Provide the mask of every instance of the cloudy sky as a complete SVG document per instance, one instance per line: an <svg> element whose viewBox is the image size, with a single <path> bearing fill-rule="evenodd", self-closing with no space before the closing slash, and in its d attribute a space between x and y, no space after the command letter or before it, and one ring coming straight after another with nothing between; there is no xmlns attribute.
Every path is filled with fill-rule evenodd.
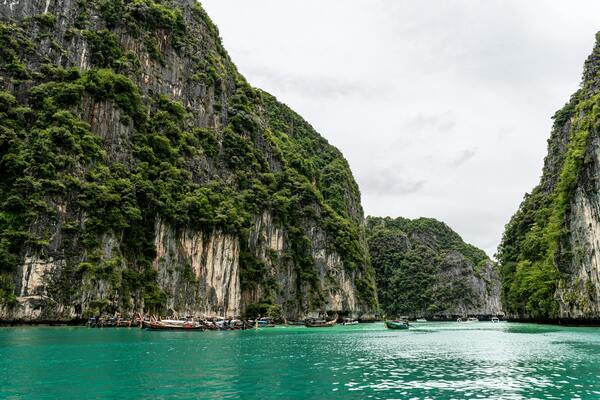
<svg viewBox="0 0 600 400"><path fill-rule="evenodd" d="M346 156L360 186L366 215L383 216L434 217L446 222L468 241L494 254L505 225L525 194L538 182L554 112L562 106L579 85L583 62L592 49L595 31L600 30L600 1L444 0L208 0L200 1L219 28L225 46L243 75L254 85L268 91L298 112Z"/></svg>

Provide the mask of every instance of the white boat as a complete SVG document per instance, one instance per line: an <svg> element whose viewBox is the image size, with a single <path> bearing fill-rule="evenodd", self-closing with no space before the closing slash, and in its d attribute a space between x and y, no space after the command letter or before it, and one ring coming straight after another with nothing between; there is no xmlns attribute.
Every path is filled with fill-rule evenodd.
<svg viewBox="0 0 600 400"><path fill-rule="evenodd" d="M256 322L258 325L258 327L274 327L275 325L272 318L270 317L262 317Z"/></svg>
<svg viewBox="0 0 600 400"><path fill-rule="evenodd" d="M186 318L188 319L183 320L165 319L161 320L157 320L153 318L149 321L143 321L142 326L148 330L204 330L204 326L199 322L195 321L190 317Z"/></svg>
<svg viewBox="0 0 600 400"><path fill-rule="evenodd" d="M499 321L500 321L498 317L492 317L491 320L492 323L499 323Z"/></svg>
<svg viewBox="0 0 600 400"><path fill-rule="evenodd" d="M183 325L188 321L186 320L179 320L167 319L163 319L159 321L161 322L169 325Z"/></svg>
<svg viewBox="0 0 600 400"><path fill-rule="evenodd" d="M463 322L462 318L458 317L460 318L457 318L456 322L460 323Z"/></svg>
<svg viewBox="0 0 600 400"><path fill-rule="evenodd" d="M354 325L359 324L359 322L350 318L343 318L342 323L342 325Z"/></svg>
<svg viewBox="0 0 600 400"><path fill-rule="evenodd" d="M469 317L467 320L467 322L479 322L478 318L474 317Z"/></svg>
<svg viewBox="0 0 600 400"><path fill-rule="evenodd" d="M428 321L424 318L420 318L416 319L416 322L426 322Z"/></svg>

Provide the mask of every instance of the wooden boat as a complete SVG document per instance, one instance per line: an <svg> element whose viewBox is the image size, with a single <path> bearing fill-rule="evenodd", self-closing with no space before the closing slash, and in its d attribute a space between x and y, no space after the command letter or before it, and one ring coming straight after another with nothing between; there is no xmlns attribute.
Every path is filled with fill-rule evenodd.
<svg viewBox="0 0 600 400"><path fill-rule="evenodd" d="M249 327L248 326L245 321L241 320L231 320L229 323L230 330L245 330Z"/></svg>
<svg viewBox="0 0 600 400"><path fill-rule="evenodd" d="M193 320L193 318L189 317L186 319L167 319L159 320L152 316L149 321L143 321L143 327L149 330L204 330L204 324Z"/></svg>
<svg viewBox="0 0 600 400"><path fill-rule="evenodd" d="M248 325L244 321L236 319L228 319L230 320L225 320L216 325L219 330L242 330L247 329Z"/></svg>
<svg viewBox="0 0 600 400"><path fill-rule="evenodd" d="M116 327L135 327L139 326L139 322L137 320L133 319L118 319L116 323Z"/></svg>
<svg viewBox="0 0 600 400"><path fill-rule="evenodd" d="M136 320L116 318L117 317L106 317L89 317L87 324L90 327L98 328L103 327L124 327L139 326Z"/></svg>
<svg viewBox="0 0 600 400"><path fill-rule="evenodd" d="M408 321L402 320L385 320L384 323L386 328L391 329L409 329L409 325Z"/></svg>
<svg viewBox="0 0 600 400"><path fill-rule="evenodd" d="M305 326L308 327L312 328L319 327L331 327L335 325L337 321L337 314L336 317L333 319L329 321L324 320L320 320L310 319L305 321Z"/></svg>
<svg viewBox="0 0 600 400"><path fill-rule="evenodd" d="M220 330L219 326L214 322L212 321L204 321L204 326L206 330Z"/></svg>
<svg viewBox="0 0 600 400"><path fill-rule="evenodd" d="M192 330L204 330L203 325L197 322L186 321L181 324L177 323L169 323L162 321L151 321L144 324L147 330L183 330L187 331Z"/></svg>
<svg viewBox="0 0 600 400"><path fill-rule="evenodd" d="M257 322L259 328L266 328L275 327L275 325L272 318L267 317L263 317L256 321L256 324Z"/></svg>

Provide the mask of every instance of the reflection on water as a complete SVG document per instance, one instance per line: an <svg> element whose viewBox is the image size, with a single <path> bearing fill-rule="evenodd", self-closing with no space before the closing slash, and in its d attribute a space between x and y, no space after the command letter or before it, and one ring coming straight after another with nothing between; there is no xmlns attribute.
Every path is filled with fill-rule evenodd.
<svg viewBox="0 0 600 400"><path fill-rule="evenodd" d="M246 332L148 332L137 329L31 328L0 328L0 398L190 398L299 399L318 398L397 399L412 398L600 398L600 329L560 327L479 322L470 324L446 323L418 323L409 331L386 331L381 324L363 324L355 326L314 329L299 327L282 327Z"/></svg>

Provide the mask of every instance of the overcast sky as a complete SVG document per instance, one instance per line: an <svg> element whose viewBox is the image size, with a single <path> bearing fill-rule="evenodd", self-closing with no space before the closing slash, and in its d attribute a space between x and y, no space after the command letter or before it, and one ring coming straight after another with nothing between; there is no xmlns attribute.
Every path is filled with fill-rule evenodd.
<svg viewBox="0 0 600 400"><path fill-rule="evenodd" d="M269 92L301 114L318 131L344 153L359 184L366 215L417 217L434 217L450 224L464 239L493 255L501 238L503 228L517 208L523 196L538 183L553 115L579 86L583 63L593 46L595 32L600 30L600 1L416 0L206 0L200 1L219 28L225 46L241 73L254 85Z"/></svg>

